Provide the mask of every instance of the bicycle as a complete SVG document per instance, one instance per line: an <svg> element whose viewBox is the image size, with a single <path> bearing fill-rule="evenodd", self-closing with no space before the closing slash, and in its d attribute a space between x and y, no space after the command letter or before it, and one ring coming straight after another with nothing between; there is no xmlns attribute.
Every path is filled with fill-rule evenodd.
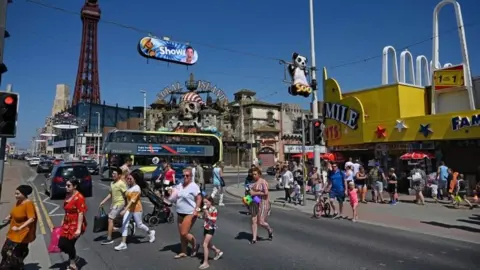
<svg viewBox="0 0 480 270"><path fill-rule="evenodd" d="M325 217L330 217L332 207L331 206L329 194L324 192L317 198L317 201L313 208L313 217L318 218L324 214Z"/></svg>

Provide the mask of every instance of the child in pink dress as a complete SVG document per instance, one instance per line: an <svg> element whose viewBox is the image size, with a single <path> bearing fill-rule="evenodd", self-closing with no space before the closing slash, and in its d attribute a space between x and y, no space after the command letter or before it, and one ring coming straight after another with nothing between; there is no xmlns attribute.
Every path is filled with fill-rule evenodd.
<svg viewBox="0 0 480 270"><path fill-rule="evenodd" d="M355 182L351 181L348 186L348 194L351 207L352 207L353 213L352 221L355 222L358 220L358 209L357 211L358 203L358 190L355 188L354 183Z"/></svg>

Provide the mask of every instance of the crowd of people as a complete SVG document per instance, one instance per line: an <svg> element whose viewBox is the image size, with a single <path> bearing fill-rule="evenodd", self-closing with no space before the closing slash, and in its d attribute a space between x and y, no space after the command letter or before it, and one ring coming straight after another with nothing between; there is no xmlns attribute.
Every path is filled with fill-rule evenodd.
<svg viewBox="0 0 480 270"><path fill-rule="evenodd" d="M221 163L214 168L212 177L214 189L211 195L205 194L204 183L197 183L201 180L198 167L187 167L182 170L182 182L175 184L175 177L172 173L167 163L164 168L166 183L162 186L166 201L175 205L181 251L173 257L179 259L196 256L199 249L203 248L203 260L198 269L205 269L209 267L209 249L215 253L213 260L219 260L225 252L213 244L213 240L217 227L219 212L215 205L223 205L223 189L225 185L223 178L223 167ZM111 167L113 181L110 185L110 193L100 202L99 209L110 202L108 214L108 225L106 239L100 244L109 245L114 243L112 235L114 231L121 231L121 240L113 249L120 251L127 249L128 227L132 218L136 227L144 231L149 238L151 244L156 240L155 231L148 228L142 221L143 209L141 199L142 190L148 187L141 170L131 170L131 164L127 161L123 167ZM34 204L28 197L32 192L32 187L28 185L20 185L15 192L17 202L10 215L5 218L4 225L10 225L5 243L1 251L2 259L0 269L23 269L24 261L29 252L29 244L35 240L37 221L37 215ZM73 178L66 181L66 196L63 206L65 213L62 223L58 225L61 230L58 246L59 250L68 255L68 270L78 269L79 258L75 246L77 241L87 229L86 212L88 211L85 199L81 192L78 179ZM262 178L261 170L257 167L252 167L249 182L249 195L258 197L260 201L248 206L251 219L252 238L250 244L256 244L259 226L267 231L269 240L273 240L273 230L267 222L267 218L271 211L267 181ZM203 241L199 242L191 231L199 217L203 220ZM115 228L115 222L119 217L122 221L120 228ZM214 199L216 195L220 195L218 202ZM191 252L187 253L189 245Z"/></svg>
<svg viewBox="0 0 480 270"><path fill-rule="evenodd" d="M357 221L359 204L367 204L368 189L371 190L370 202L395 205L399 202L398 188L401 180L397 174L395 168L382 169L379 162L374 162L370 168L365 167L358 159L351 158L341 166L335 162L324 161L324 171L320 171L319 168L313 167L304 179L304 169L302 165L298 166L295 162L285 163L277 163L276 168L276 177L279 182L279 186L284 189L284 197L285 203L298 203L301 195L301 189L306 178L305 189L315 195L317 201L324 195L328 195L334 219L343 218L343 212L344 202L348 200L353 211L352 221ZM444 162L440 162L437 173L428 176L425 171L425 167L420 163L415 163L406 178L409 183L410 190L415 196L414 202L419 205L425 205L425 191L429 191L436 202L447 199L457 208L464 202L470 209L474 208L480 194L480 182L473 189L475 194L473 203L467 198L467 183L463 175L446 166Z"/></svg>

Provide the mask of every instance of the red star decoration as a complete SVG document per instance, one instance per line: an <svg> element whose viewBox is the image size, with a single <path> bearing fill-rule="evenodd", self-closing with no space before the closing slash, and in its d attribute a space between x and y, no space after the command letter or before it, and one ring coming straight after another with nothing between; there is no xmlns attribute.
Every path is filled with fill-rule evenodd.
<svg viewBox="0 0 480 270"><path fill-rule="evenodd" d="M386 128L385 128L381 126L377 126L376 132L377 138L385 138L387 135Z"/></svg>

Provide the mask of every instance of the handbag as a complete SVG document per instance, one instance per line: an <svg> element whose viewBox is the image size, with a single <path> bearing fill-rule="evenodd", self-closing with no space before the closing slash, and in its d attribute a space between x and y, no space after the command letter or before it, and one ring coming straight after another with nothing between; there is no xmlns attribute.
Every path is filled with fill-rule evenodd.
<svg viewBox="0 0 480 270"><path fill-rule="evenodd" d="M58 246L59 240L59 239L61 235L62 228L60 227L55 227L52 231L51 236L50 243L48 247L48 252L51 253L60 253L61 251Z"/></svg>
<svg viewBox="0 0 480 270"><path fill-rule="evenodd" d="M100 207L99 210L98 214L94 217L93 232L96 233L104 231L107 231L108 227L108 216L105 211L103 207Z"/></svg>
<svg viewBox="0 0 480 270"><path fill-rule="evenodd" d="M226 185L224 180L223 177L219 176L216 172L214 173L219 179L221 187L225 187L225 185Z"/></svg>

